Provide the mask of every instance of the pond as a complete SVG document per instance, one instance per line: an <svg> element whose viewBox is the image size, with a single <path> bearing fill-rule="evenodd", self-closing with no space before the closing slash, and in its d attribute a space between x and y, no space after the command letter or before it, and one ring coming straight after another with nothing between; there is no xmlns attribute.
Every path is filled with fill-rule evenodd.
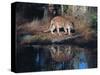
<svg viewBox="0 0 100 75"><path fill-rule="evenodd" d="M52 44L54 45L26 45L21 47L17 47L16 58L16 71L21 72L25 72L32 71L36 72L37 71L46 71L61 70L79 69L95 68L97 67L97 52L96 48L88 48L72 45L58 45Z"/></svg>

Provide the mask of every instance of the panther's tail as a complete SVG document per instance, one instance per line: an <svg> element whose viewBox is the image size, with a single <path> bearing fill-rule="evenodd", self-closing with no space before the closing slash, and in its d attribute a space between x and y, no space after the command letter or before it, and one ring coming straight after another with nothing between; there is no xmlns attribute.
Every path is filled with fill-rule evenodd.
<svg viewBox="0 0 100 75"><path fill-rule="evenodd" d="M43 31L44 32L50 32L51 27L52 29L53 21L51 21L50 25L47 30Z"/></svg>

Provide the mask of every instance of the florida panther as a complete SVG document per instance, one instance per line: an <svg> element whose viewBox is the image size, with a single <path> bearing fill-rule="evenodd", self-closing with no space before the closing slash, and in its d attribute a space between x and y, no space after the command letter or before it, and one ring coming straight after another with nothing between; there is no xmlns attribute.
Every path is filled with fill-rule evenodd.
<svg viewBox="0 0 100 75"><path fill-rule="evenodd" d="M73 23L71 21L67 20L65 20L67 19L61 16L57 16L55 17L51 20L50 25L48 29L49 30L43 31L46 32L50 31L53 35L54 33L55 28L56 29L58 34L61 35L60 32L60 28L63 28L65 33L63 34L67 34L68 32L68 35L71 35L71 29L73 29Z"/></svg>

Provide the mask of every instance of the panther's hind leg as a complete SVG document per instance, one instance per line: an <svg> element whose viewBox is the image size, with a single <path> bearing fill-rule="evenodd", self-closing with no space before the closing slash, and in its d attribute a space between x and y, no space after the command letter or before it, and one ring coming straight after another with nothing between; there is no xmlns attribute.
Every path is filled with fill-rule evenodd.
<svg viewBox="0 0 100 75"><path fill-rule="evenodd" d="M51 34L56 34L54 33L55 27L56 26L52 26L51 30L50 28Z"/></svg>
<svg viewBox="0 0 100 75"><path fill-rule="evenodd" d="M65 26L64 29L65 33L63 34L67 34L67 28Z"/></svg>
<svg viewBox="0 0 100 75"><path fill-rule="evenodd" d="M56 30L57 28L57 32L59 36L61 35L60 30L61 29L57 27Z"/></svg>

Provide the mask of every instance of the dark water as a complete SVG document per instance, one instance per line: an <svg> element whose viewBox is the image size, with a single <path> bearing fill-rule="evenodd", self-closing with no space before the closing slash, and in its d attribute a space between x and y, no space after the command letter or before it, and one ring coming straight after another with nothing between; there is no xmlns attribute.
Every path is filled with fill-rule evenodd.
<svg viewBox="0 0 100 75"><path fill-rule="evenodd" d="M60 70L78 69L94 68L98 67L97 66L97 52L96 48L82 48L78 46L64 45L41 45L43 46L39 45L30 45L32 46L26 45L28 46L22 46L20 49L18 46L16 57L16 70L19 72L35 71L45 71Z"/></svg>

